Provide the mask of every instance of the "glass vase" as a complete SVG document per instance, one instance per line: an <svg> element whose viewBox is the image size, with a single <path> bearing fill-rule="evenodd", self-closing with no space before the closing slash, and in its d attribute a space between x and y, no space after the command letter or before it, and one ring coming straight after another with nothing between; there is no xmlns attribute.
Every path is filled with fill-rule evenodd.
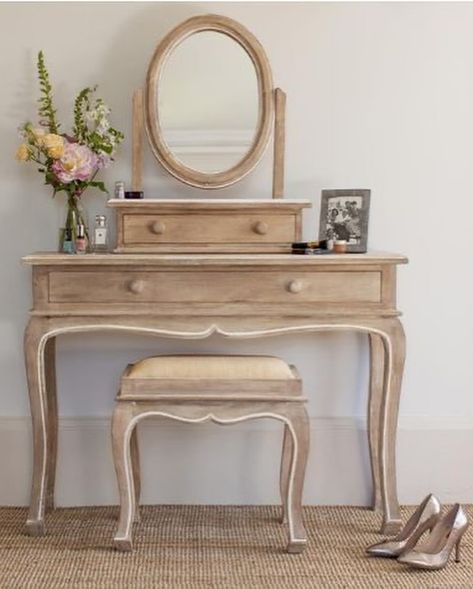
<svg viewBox="0 0 473 589"><path fill-rule="evenodd" d="M89 232L87 212L79 196L75 195L68 195L62 223L59 229L59 238L58 251L61 253L76 253L76 242L78 234L77 229L78 225L83 225L85 229L86 251L89 251Z"/></svg>

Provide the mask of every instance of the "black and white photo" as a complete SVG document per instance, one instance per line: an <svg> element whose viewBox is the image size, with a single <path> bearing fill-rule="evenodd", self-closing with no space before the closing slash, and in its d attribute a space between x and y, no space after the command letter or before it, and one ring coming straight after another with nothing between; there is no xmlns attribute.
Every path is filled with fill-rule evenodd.
<svg viewBox="0 0 473 589"><path fill-rule="evenodd" d="M353 253L361 253L366 252L367 246L370 194L370 190L364 189L351 189L343 190L322 190L319 231L319 239L343 240L347 241L347 251Z"/></svg>

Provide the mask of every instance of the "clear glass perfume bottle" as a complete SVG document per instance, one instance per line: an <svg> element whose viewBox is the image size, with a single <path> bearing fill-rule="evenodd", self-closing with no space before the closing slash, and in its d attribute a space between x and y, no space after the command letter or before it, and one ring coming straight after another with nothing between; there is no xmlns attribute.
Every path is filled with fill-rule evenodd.
<svg viewBox="0 0 473 589"><path fill-rule="evenodd" d="M108 251L108 230L106 222L106 215L96 215L95 220L94 234L93 247L93 251L99 253Z"/></svg>

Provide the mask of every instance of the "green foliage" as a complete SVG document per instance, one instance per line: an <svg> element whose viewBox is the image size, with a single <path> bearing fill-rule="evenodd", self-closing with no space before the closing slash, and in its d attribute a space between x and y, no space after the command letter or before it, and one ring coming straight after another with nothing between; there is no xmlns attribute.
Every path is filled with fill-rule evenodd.
<svg viewBox="0 0 473 589"><path fill-rule="evenodd" d="M93 186L97 188L101 191L108 194L108 191L105 186L104 182L98 181L94 181L89 183L90 186Z"/></svg>
<svg viewBox="0 0 473 589"><path fill-rule="evenodd" d="M49 74L44 61L44 56L42 51L38 51L37 68L40 87L40 91L41 97L38 101L39 105L38 109L40 121L39 122L41 126L48 128L49 132L52 133L57 134L59 126L56 120L56 110L53 105L52 87L49 80Z"/></svg>
<svg viewBox="0 0 473 589"><path fill-rule="evenodd" d="M74 135L79 142L86 142L88 130L85 118L85 113L90 111L91 107L90 98L91 94L96 90L97 86L92 87L94 88L85 88L79 93L74 102L74 126L73 131Z"/></svg>

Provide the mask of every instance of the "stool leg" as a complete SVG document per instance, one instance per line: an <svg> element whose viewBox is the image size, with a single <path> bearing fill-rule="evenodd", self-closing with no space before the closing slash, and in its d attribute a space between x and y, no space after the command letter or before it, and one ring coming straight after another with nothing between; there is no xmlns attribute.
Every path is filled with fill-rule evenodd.
<svg viewBox="0 0 473 589"><path fill-rule="evenodd" d="M132 551L132 526L135 508L135 500L133 474L132 468L130 446L130 433L127 440L127 431L133 414L130 407L126 404L118 403L114 411L112 421L112 441L114 462L119 490L120 502L120 515L118 528L114 540L114 544L117 549L124 551Z"/></svg>
<svg viewBox="0 0 473 589"><path fill-rule="evenodd" d="M293 450L293 442L291 433L289 427L285 424L284 429L281 461L280 474L280 491L282 506L282 514L281 523L287 523L287 497L289 480L291 461Z"/></svg>
<svg viewBox="0 0 473 589"><path fill-rule="evenodd" d="M135 503L134 522L140 522L140 513L139 509L141 489L140 460L138 437L138 427L135 425L130 437L130 450L133 478L135 497Z"/></svg>
<svg viewBox="0 0 473 589"><path fill-rule="evenodd" d="M297 408L293 408L288 417L290 417L290 430L292 435L293 445L287 494L287 514L289 530L289 539L287 550L290 553L299 553L303 551L307 542L307 537L302 518L302 495L304 480L309 448L310 436L308 414L303 406Z"/></svg>

